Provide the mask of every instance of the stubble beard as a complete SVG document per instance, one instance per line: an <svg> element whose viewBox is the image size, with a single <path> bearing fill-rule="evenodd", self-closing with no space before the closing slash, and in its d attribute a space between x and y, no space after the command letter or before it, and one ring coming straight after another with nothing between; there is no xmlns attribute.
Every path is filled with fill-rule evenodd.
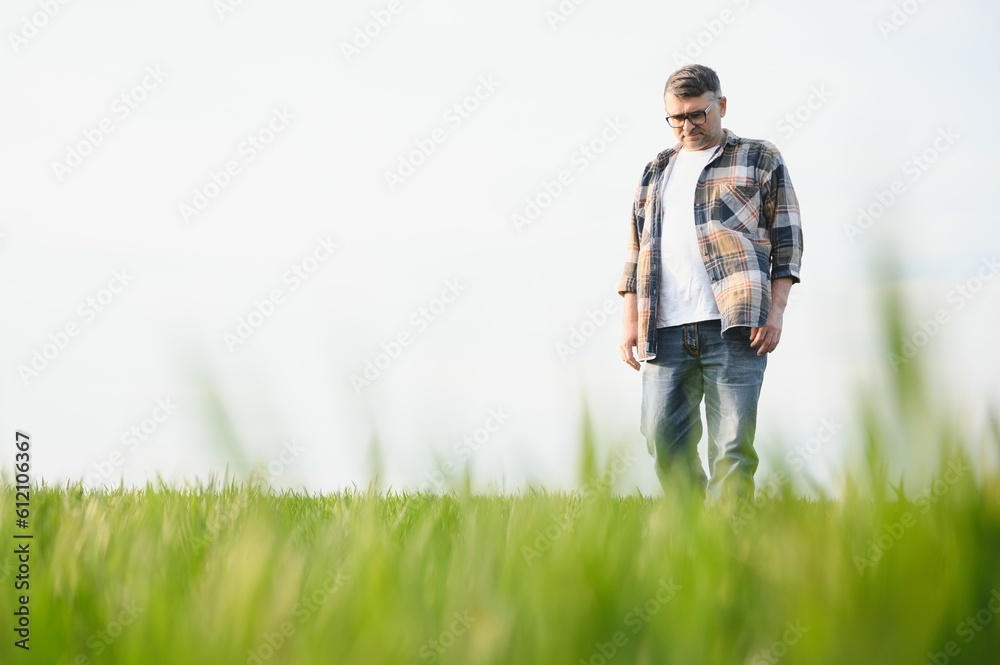
<svg viewBox="0 0 1000 665"><path fill-rule="evenodd" d="M691 151L699 151L705 149L708 144L712 142L712 138L702 132L703 133L692 134L688 134L683 137L681 141L685 148Z"/></svg>

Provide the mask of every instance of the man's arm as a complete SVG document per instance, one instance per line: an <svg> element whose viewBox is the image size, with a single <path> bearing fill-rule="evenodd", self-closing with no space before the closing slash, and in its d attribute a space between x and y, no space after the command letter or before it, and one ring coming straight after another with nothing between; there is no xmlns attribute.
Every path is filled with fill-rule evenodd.
<svg viewBox="0 0 1000 665"><path fill-rule="evenodd" d="M640 365L633 352L637 345L638 322L637 303L637 297L635 292L625 292L623 296L624 300L624 308L622 330L622 336L620 348L622 358L625 362L636 370L640 370Z"/></svg>
<svg viewBox="0 0 1000 665"><path fill-rule="evenodd" d="M758 355L772 352L777 346L781 338L783 316L792 284L798 283L803 243L798 203L786 166L780 152L774 149L770 162L770 176L764 185L763 200L763 213L769 222L771 246L771 305L765 325L760 328L751 328L751 347L758 348Z"/></svg>
<svg viewBox="0 0 1000 665"><path fill-rule="evenodd" d="M639 361L635 358L634 351L638 344L637 271L639 251L639 218L643 213L640 204L640 194L651 164L646 165L633 199L625 265L617 290L624 300L622 335L620 346L620 354L623 360L636 370L640 369Z"/></svg>
<svg viewBox="0 0 1000 665"><path fill-rule="evenodd" d="M757 356L774 351L780 340L783 321L783 313L787 304L789 293L794 281L793 277L782 277L771 281L771 306L764 327L758 328L751 328L750 338L751 342L750 346L755 348L759 346Z"/></svg>
<svg viewBox="0 0 1000 665"><path fill-rule="evenodd" d="M792 277L794 282L798 282L803 246L803 240L798 201L783 156L771 145L773 151L768 162L769 177L764 181L762 188L762 212L768 228L771 243L770 274L772 285L781 277Z"/></svg>

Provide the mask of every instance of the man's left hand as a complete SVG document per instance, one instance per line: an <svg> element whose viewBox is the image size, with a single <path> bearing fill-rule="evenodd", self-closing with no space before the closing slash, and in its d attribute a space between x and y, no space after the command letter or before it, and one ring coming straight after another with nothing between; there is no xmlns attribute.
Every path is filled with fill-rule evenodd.
<svg viewBox="0 0 1000 665"><path fill-rule="evenodd" d="M757 352L758 356L774 351L780 340L782 328L783 313L787 304L790 290L794 279L786 276L773 280L771 284L771 305L765 325L759 328L751 326L750 333L750 347L755 348L759 347Z"/></svg>
<svg viewBox="0 0 1000 665"><path fill-rule="evenodd" d="M776 308L772 308L763 327L751 327L750 332L750 345L753 349L759 347L757 353L758 356L774 351L780 340L782 328L783 313L779 312Z"/></svg>

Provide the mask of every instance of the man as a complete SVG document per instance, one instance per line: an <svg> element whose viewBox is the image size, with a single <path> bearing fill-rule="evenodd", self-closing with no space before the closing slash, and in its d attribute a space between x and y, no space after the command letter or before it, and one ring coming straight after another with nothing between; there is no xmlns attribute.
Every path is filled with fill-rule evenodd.
<svg viewBox="0 0 1000 665"><path fill-rule="evenodd" d="M773 352L781 340L783 314L792 284L798 282L802 243L798 205L783 157L770 142L742 138L721 127L728 106L716 72L704 65L688 65L669 75L664 92L666 119L680 143L659 153L644 169L633 203L627 259L617 292L624 297L623 333L620 349L623 361L642 373L641 428L663 489L681 485L705 492L710 502L752 499L758 458L754 448L757 404L768 353ZM696 449L703 430L699 407L704 396L707 420L709 477L704 472Z"/></svg>

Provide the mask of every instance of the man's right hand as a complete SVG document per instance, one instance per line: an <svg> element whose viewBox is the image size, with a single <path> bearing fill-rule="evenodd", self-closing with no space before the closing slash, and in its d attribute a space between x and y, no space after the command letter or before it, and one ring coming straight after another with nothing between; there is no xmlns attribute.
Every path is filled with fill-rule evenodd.
<svg viewBox="0 0 1000 665"><path fill-rule="evenodd" d="M638 326L637 303L636 293L632 292L628 292L624 294L624 307L621 345L620 346L620 351L622 359L635 370L640 370L640 362L635 358L634 350L637 346L637 330Z"/></svg>

